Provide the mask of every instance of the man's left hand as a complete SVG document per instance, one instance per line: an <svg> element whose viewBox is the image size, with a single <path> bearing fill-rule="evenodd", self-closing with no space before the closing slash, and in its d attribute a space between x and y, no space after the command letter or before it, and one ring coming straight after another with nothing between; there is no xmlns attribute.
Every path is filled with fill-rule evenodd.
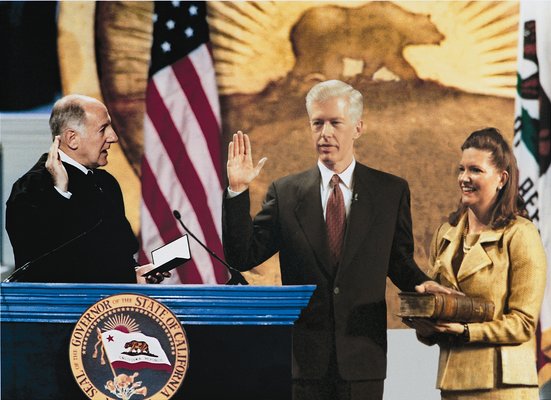
<svg viewBox="0 0 551 400"><path fill-rule="evenodd" d="M421 284L416 286L415 285L415 290L419 293L435 293L452 294L464 296L464 293L458 291L448 287L446 287L434 281L426 281Z"/></svg>

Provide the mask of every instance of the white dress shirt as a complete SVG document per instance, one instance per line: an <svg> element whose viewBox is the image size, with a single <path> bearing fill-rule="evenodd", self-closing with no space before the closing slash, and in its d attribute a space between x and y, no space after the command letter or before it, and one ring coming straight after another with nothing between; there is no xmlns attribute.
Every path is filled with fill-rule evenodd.
<svg viewBox="0 0 551 400"><path fill-rule="evenodd" d="M349 213L353 195L353 173L356 162L354 158L351 163L342 173L338 174L340 180L339 185L342 192L347 217ZM328 200L331 193L330 181L335 172L327 168L322 162L318 160L318 167L321 173L320 192L323 211L324 219L326 218L326 212Z"/></svg>

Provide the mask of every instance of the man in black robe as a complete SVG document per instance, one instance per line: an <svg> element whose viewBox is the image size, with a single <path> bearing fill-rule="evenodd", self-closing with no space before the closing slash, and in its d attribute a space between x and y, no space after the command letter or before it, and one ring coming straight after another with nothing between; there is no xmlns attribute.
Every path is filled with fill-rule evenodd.
<svg viewBox="0 0 551 400"><path fill-rule="evenodd" d="M7 202L6 227L14 250L16 269L22 268L15 279L21 281L44 282L125 283L136 282L135 262L134 255L138 249L138 243L125 214L122 192L116 179L106 171L98 168L106 165L109 147L119 140L111 124L111 119L105 105L93 98L80 95L68 95L56 102L49 120L53 141L48 154L43 155L29 171L14 183L11 194Z"/></svg>

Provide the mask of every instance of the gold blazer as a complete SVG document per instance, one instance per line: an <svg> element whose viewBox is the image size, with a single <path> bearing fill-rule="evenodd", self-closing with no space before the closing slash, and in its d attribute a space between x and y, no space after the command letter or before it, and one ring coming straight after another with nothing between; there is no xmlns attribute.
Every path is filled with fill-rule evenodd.
<svg viewBox="0 0 551 400"><path fill-rule="evenodd" d="M439 341L440 351L437 387L444 390L490 389L502 384L519 385L537 385L535 333L544 292L546 275L546 259L540 236L534 224L525 218L518 217L505 228L482 232L478 241L464 257L456 277L452 268L452 259L462 244L462 235L466 221L466 213L455 227L445 222L436 232L431 243L430 262L432 277L444 285L463 292L467 295L479 297L493 301L495 305L495 313L492 322L469 323L470 340L467 344L455 340Z"/></svg>

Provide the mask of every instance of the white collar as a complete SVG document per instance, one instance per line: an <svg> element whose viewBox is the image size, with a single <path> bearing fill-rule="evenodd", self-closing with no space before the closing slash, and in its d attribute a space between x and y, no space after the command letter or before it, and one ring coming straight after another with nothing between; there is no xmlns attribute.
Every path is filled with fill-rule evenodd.
<svg viewBox="0 0 551 400"><path fill-rule="evenodd" d="M352 183L353 173L356 163L355 159L354 157L351 163L343 172L338 175L342 182L348 189L352 190ZM328 187L331 179L335 172L326 167L322 162L318 160L318 167L320 171L321 175L322 185L324 188Z"/></svg>
<svg viewBox="0 0 551 400"><path fill-rule="evenodd" d="M62 150L58 149L61 161L71 165L75 167L81 171L85 174L87 174L91 170L87 168L70 157L65 153Z"/></svg>

